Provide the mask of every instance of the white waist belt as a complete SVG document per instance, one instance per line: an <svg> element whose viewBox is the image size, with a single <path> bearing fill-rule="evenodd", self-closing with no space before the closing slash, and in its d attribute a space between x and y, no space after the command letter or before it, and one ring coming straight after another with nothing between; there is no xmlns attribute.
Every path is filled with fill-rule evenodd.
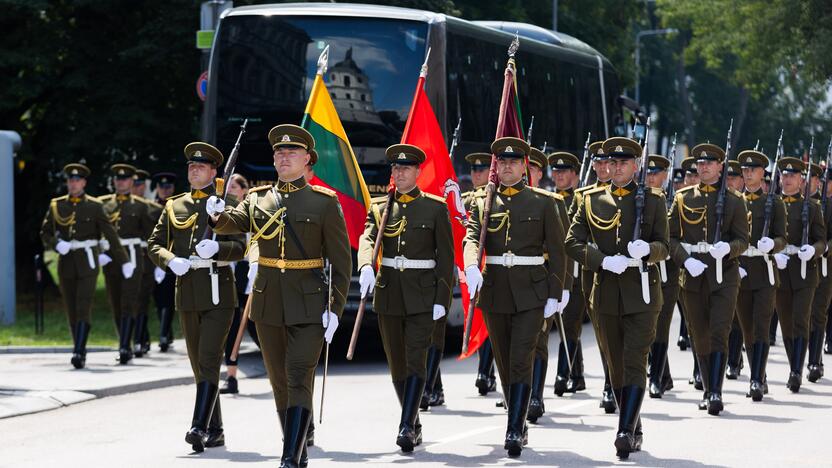
<svg viewBox="0 0 832 468"><path fill-rule="evenodd" d="M140 246L144 248L146 248L148 247L148 243L146 241L142 240L140 242Z"/></svg>
<svg viewBox="0 0 832 468"><path fill-rule="evenodd" d="M198 269L211 268L212 265L219 267L228 266L232 263L228 261L217 261L209 259L204 259L200 257L194 256L190 256L189 260L191 264L191 269L195 270Z"/></svg>
<svg viewBox="0 0 832 468"><path fill-rule="evenodd" d="M699 242L695 244L691 244L682 242L681 245L686 251L688 253L708 253L712 245L706 242Z"/></svg>
<svg viewBox="0 0 832 468"><path fill-rule="evenodd" d="M800 247L793 245L787 245L780 253L787 255L795 255L800 251Z"/></svg>
<svg viewBox="0 0 832 468"><path fill-rule="evenodd" d="M99 244L98 240L91 239L89 240L81 241L73 240L69 241L70 243L70 250L79 250L83 249L85 251L90 268L94 270L96 267L95 258L94 260L92 248L98 246Z"/></svg>
<svg viewBox="0 0 832 468"><path fill-rule="evenodd" d="M747 257L764 257L768 255L769 254L765 253L757 248L752 246L750 246L740 255Z"/></svg>
<svg viewBox="0 0 832 468"><path fill-rule="evenodd" d="M642 260L630 258L627 258L627 267L630 268L637 267L635 268L641 267L642 263Z"/></svg>
<svg viewBox="0 0 832 468"><path fill-rule="evenodd" d="M383 257L381 263L382 266L394 268L402 271L408 269L432 269L436 267L436 261L432 259L409 259L403 256L396 256L398 257L391 258Z"/></svg>
<svg viewBox="0 0 832 468"><path fill-rule="evenodd" d="M516 266L527 266L542 265L546 262L543 256L519 256L512 253L508 253L498 256L486 256L486 264L500 265L509 268Z"/></svg>

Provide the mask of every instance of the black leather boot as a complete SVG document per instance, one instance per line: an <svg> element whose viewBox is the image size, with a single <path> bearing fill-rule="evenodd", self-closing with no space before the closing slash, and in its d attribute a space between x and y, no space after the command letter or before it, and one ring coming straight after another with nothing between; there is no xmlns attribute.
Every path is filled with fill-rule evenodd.
<svg viewBox="0 0 832 468"><path fill-rule="evenodd" d="M670 370L669 363L669 359L665 355L665 364L663 373L662 378L662 394L663 394L674 388L673 379Z"/></svg>
<svg viewBox="0 0 832 468"><path fill-rule="evenodd" d="M762 342L755 342L752 347L749 353L750 369L750 386L749 391L746 396L751 397L753 401L758 402L762 400L764 395L762 383L763 381L763 364L764 351L766 344Z"/></svg>
<svg viewBox="0 0 832 468"><path fill-rule="evenodd" d="M531 391L530 401L527 416L528 421L535 423L545 413L544 397L543 397L546 373L546 363L541 357L535 357L533 364L533 371Z"/></svg>
<svg viewBox="0 0 832 468"><path fill-rule="evenodd" d="M481 396L485 396L490 392L496 390L496 381L493 376L494 356L490 339L486 339L479 350L478 372L475 384Z"/></svg>
<svg viewBox="0 0 832 468"><path fill-rule="evenodd" d="M711 375L709 371L710 367L709 357L707 356L695 355L695 371L699 377L699 382L703 391L703 395L702 399L699 403L698 406L700 410L706 410L708 407L708 400L709 398L708 391L710 387L709 383Z"/></svg>
<svg viewBox="0 0 832 468"><path fill-rule="evenodd" d="M278 415L280 423L281 434L284 434L285 428L286 410L278 410ZM304 467L308 466L308 452L305 446L302 451L301 456L299 463L299 467ZM314 413L310 417L310 422L307 431L306 443L307 447L312 445L309 443L310 431L314 432Z"/></svg>
<svg viewBox="0 0 832 468"><path fill-rule="evenodd" d="M640 449L640 442L637 447L635 438L636 426L639 419L640 410L644 395L644 389L634 385L624 386L620 391L620 406L618 430L615 441L616 455L622 459L627 459L630 453Z"/></svg>
<svg viewBox="0 0 832 468"><path fill-rule="evenodd" d="M692 377L689 381L690 384L693 384L696 390L705 390L706 386L703 384L701 367L700 367L703 363L702 356L698 355L694 349L693 351L694 357L693 361L694 365Z"/></svg>
<svg viewBox="0 0 832 468"><path fill-rule="evenodd" d="M686 325L686 321L683 314L681 315L680 324L679 337L677 341L677 345L681 351L686 351L690 344L689 339L688 331Z"/></svg>
<svg viewBox="0 0 832 468"><path fill-rule="evenodd" d="M416 422L418 414L420 400L425 386L425 381L417 376L411 375L404 381L404 393L402 401L402 410L399 428L396 443L404 453L412 452L417 443L417 439Z"/></svg>
<svg viewBox="0 0 832 468"><path fill-rule="evenodd" d="M119 356L118 360L120 364L127 364L133 357L131 349L131 340L134 322L134 320L130 317L122 317L121 319L119 333L120 337L119 352Z"/></svg>
<svg viewBox="0 0 832 468"><path fill-rule="evenodd" d="M806 339L802 336L792 338L791 343L790 342L792 351L790 356L791 370L788 380L787 386L791 392L795 393L799 392L800 387L802 383L802 370L806 349Z"/></svg>
<svg viewBox="0 0 832 468"><path fill-rule="evenodd" d="M742 350L743 340L741 331L732 329L729 334L728 341L728 352L726 378L730 380L736 380L740 374L743 365L742 354Z"/></svg>
<svg viewBox="0 0 832 468"><path fill-rule="evenodd" d="M566 389L566 393L575 393L586 389L584 374L584 370L582 349L582 345L581 341L568 341L569 348L573 356L572 361L572 369Z"/></svg>
<svg viewBox="0 0 832 468"><path fill-rule="evenodd" d="M444 391L442 381L441 372L441 368L437 372L437 376L436 381L433 387L430 398L429 402L429 406L439 406L443 405L445 401L444 396Z"/></svg>
<svg viewBox="0 0 832 468"><path fill-rule="evenodd" d="M825 336L824 353L827 354L832 354L832 312L828 311ZM832 310L832 307L829 309Z"/></svg>
<svg viewBox="0 0 832 468"><path fill-rule="evenodd" d="M419 406L421 410L428 410L431 396L435 385L439 370L439 365L442 359L442 355L435 346L430 346L427 351L426 370L426 374L427 380L425 384L424 389Z"/></svg>
<svg viewBox="0 0 832 468"><path fill-rule="evenodd" d="M172 310L168 308L160 308L160 330L159 347L161 352L167 352L172 342L171 335Z"/></svg>
<svg viewBox="0 0 832 468"><path fill-rule="evenodd" d="M823 332L819 328L811 331L809 338L808 351L807 380L813 383L817 382L824 374L823 364L821 359L822 353Z"/></svg>
<svg viewBox="0 0 832 468"><path fill-rule="evenodd" d="M556 379L554 385L554 393L561 398L566 391L569 378L569 368L567 351L562 341L559 345Z"/></svg>
<svg viewBox="0 0 832 468"><path fill-rule="evenodd" d="M134 331L133 346L133 353L136 358L142 358L144 355L144 349L143 345L144 337L144 331L146 327L147 321L147 314L141 314L137 317Z"/></svg>
<svg viewBox="0 0 832 468"><path fill-rule="evenodd" d="M504 447L507 450L510 457L519 457L523 448L528 442L528 429L525 423L530 400L531 388L528 384L522 383L515 383L510 385L509 391L508 412L508 421Z"/></svg>
<svg viewBox="0 0 832 468"><path fill-rule="evenodd" d="M667 343L652 343L649 358L650 367L649 368L649 394L650 398L661 398L663 393L663 378L666 365L666 360L668 345Z"/></svg>
<svg viewBox="0 0 832 468"><path fill-rule="evenodd" d="M772 316L769 333L769 346L776 346L776 338L778 323L778 317L776 311Z"/></svg>
<svg viewBox="0 0 832 468"><path fill-rule="evenodd" d="M77 321L74 331L74 338L75 344L72 357L71 362L75 369L81 369L85 367L86 353L86 347L91 325L84 321Z"/></svg>
<svg viewBox="0 0 832 468"><path fill-rule="evenodd" d="M599 407L603 408L606 414L611 414L615 413L617 407L614 393L610 381L608 367L605 360L602 357L602 366L603 368L605 381L601 401Z"/></svg>
<svg viewBox="0 0 832 468"><path fill-rule="evenodd" d="M302 456L305 451L307 430L311 417L311 410L298 406L288 408L285 412L285 421L283 429L283 449L280 468L297 468L302 466Z"/></svg>
<svg viewBox="0 0 832 468"><path fill-rule="evenodd" d="M208 425L218 394L218 387L212 383L205 381L201 381L196 386L196 397L191 429L186 434L185 439L187 443L191 444L193 451L199 453L203 452L208 439Z"/></svg>
<svg viewBox="0 0 832 468"><path fill-rule="evenodd" d="M718 415L724 408L722 397L722 390L725 374L725 369L727 362L725 353L721 352L712 352L709 357L710 377L709 381L708 402L707 408L710 415Z"/></svg>
<svg viewBox="0 0 832 468"><path fill-rule="evenodd" d="M205 447L209 448L214 447L223 446L225 442L220 402L220 398L217 398L214 405L207 431L208 435Z"/></svg>
<svg viewBox="0 0 832 468"><path fill-rule="evenodd" d="M764 395L769 393L767 381L767 362L769 354L770 346L768 343L764 343L763 356L762 360L761 375L762 383L761 387Z"/></svg>

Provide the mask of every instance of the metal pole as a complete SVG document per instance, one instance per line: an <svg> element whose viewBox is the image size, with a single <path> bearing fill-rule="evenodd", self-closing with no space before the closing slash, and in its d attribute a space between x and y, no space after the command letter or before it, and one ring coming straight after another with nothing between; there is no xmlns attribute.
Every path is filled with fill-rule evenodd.
<svg viewBox="0 0 832 468"><path fill-rule="evenodd" d="M553 0L553 23L552 30L556 32L558 31L558 0Z"/></svg>
<svg viewBox="0 0 832 468"><path fill-rule="evenodd" d="M14 182L14 154L21 144L21 138L18 133L11 131L0 131L0 218L5 220L0 229L0 267L4 280L0 282L0 324L9 325L14 324L15 318L16 296L15 249Z"/></svg>

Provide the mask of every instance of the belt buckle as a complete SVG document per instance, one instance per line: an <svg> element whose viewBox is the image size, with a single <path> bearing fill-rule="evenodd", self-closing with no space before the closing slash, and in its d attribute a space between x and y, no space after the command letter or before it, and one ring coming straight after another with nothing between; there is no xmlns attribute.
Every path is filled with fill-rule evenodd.
<svg viewBox="0 0 832 468"><path fill-rule="evenodd" d="M397 256L393 258L394 262L394 268L398 269L400 271L404 271L405 267L405 262L406 258L403 256Z"/></svg>
<svg viewBox="0 0 832 468"><path fill-rule="evenodd" d="M281 258L277 260L276 265L278 268L282 270L285 269L286 263L285 259Z"/></svg>
<svg viewBox="0 0 832 468"><path fill-rule="evenodd" d="M514 260L515 254L508 252L509 253L505 253L501 256L503 256L504 265L506 268L510 268L514 266Z"/></svg>

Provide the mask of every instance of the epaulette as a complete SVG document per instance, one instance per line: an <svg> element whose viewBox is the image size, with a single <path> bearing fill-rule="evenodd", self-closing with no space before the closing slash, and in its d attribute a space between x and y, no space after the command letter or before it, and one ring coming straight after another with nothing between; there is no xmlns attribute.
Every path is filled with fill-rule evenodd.
<svg viewBox="0 0 832 468"><path fill-rule="evenodd" d="M584 192L598 188L604 188L593 185L590 185L582 187L578 188L573 191L573 194L584 193Z"/></svg>
<svg viewBox="0 0 832 468"><path fill-rule="evenodd" d="M697 187L697 185L691 185L679 189L676 191L676 195L678 195L688 191L690 191Z"/></svg>
<svg viewBox="0 0 832 468"><path fill-rule="evenodd" d="M99 197L90 196L90 198L100 202L104 203L112 199L115 195L116 194L104 194L106 195L97 196Z"/></svg>
<svg viewBox="0 0 832 468"><path fill-rule="evenodd" d="M184 193L176 194L171 196L166 199L166 202L170 202L183 196L190 193L191 192L182 192Z"/></svg>
<svg viewBox="0 0 832 468"><path fill-rule="evenodd" d="M249 189L249 192L253 192L260 191L266 189L268 189L272 187L272 185L268 184L259 186Z"/></svg>
<svg viewBox="0 0 832 468"><path fill-rule="evenodd" d="M446 200L436 195L430 193L422 192L423 195L427 198L440 203L445 204L446 204Z"/></svg>
<svg viewBox="0 0 832 468"><path fill-rule="evenodd" d="M314 185L310 185L311 189L316 192L332 197L337 197L337 193L333 190L325 187Z"/></svg>
<svg viewBox="0 0 832 468"><path fill-rule="evenodd" d="M90 202L99 204L103 204L103 203L99 198L85 194L85 200L89 201Z"/></svg>
<svg viewBox="0 0 832 468"><path fill-rule="evenodd" d="M662 188L650 187L650 193L657 196L661 196L665 195L664 191Z"/></svg>
<svg viewBox="0 0 832 468"><path fill-rule="evenodd" d="M371 203L374 204L378 204L385 203L387 200L388 196L386 195L384 196L375 197L371 198Z"/></svg>
<svg viewBox="0 0 832 468"><path fill-rule="evenodd" d="M734 189L728 188L727 191L733 195L744 200L744 198L742 194L738 191Z"/></svg>
<svg viewBox="0 0 832 468"><path fill-rule="evenodd" d="M561 196L557 194L544 189L539 187L529 187L533 192L546 196L554 198L562 198Z"/></svg>
<svg viewBox="0 0 832 468"><path fill-rule="evenodd" d="M70 195L66 194L61 196L52 198L52 200L50 201L56 202L61 201L68 200L69 196ZM92 198L94 197L89 197Z"/></svg>
<svg viewBox="0 0 832 468"><path fill-rule="evenodd" d="M604 191L607 189L607 185L602 187L594 187L583 192L581 193L584 195L588 195Z"/></svg>

